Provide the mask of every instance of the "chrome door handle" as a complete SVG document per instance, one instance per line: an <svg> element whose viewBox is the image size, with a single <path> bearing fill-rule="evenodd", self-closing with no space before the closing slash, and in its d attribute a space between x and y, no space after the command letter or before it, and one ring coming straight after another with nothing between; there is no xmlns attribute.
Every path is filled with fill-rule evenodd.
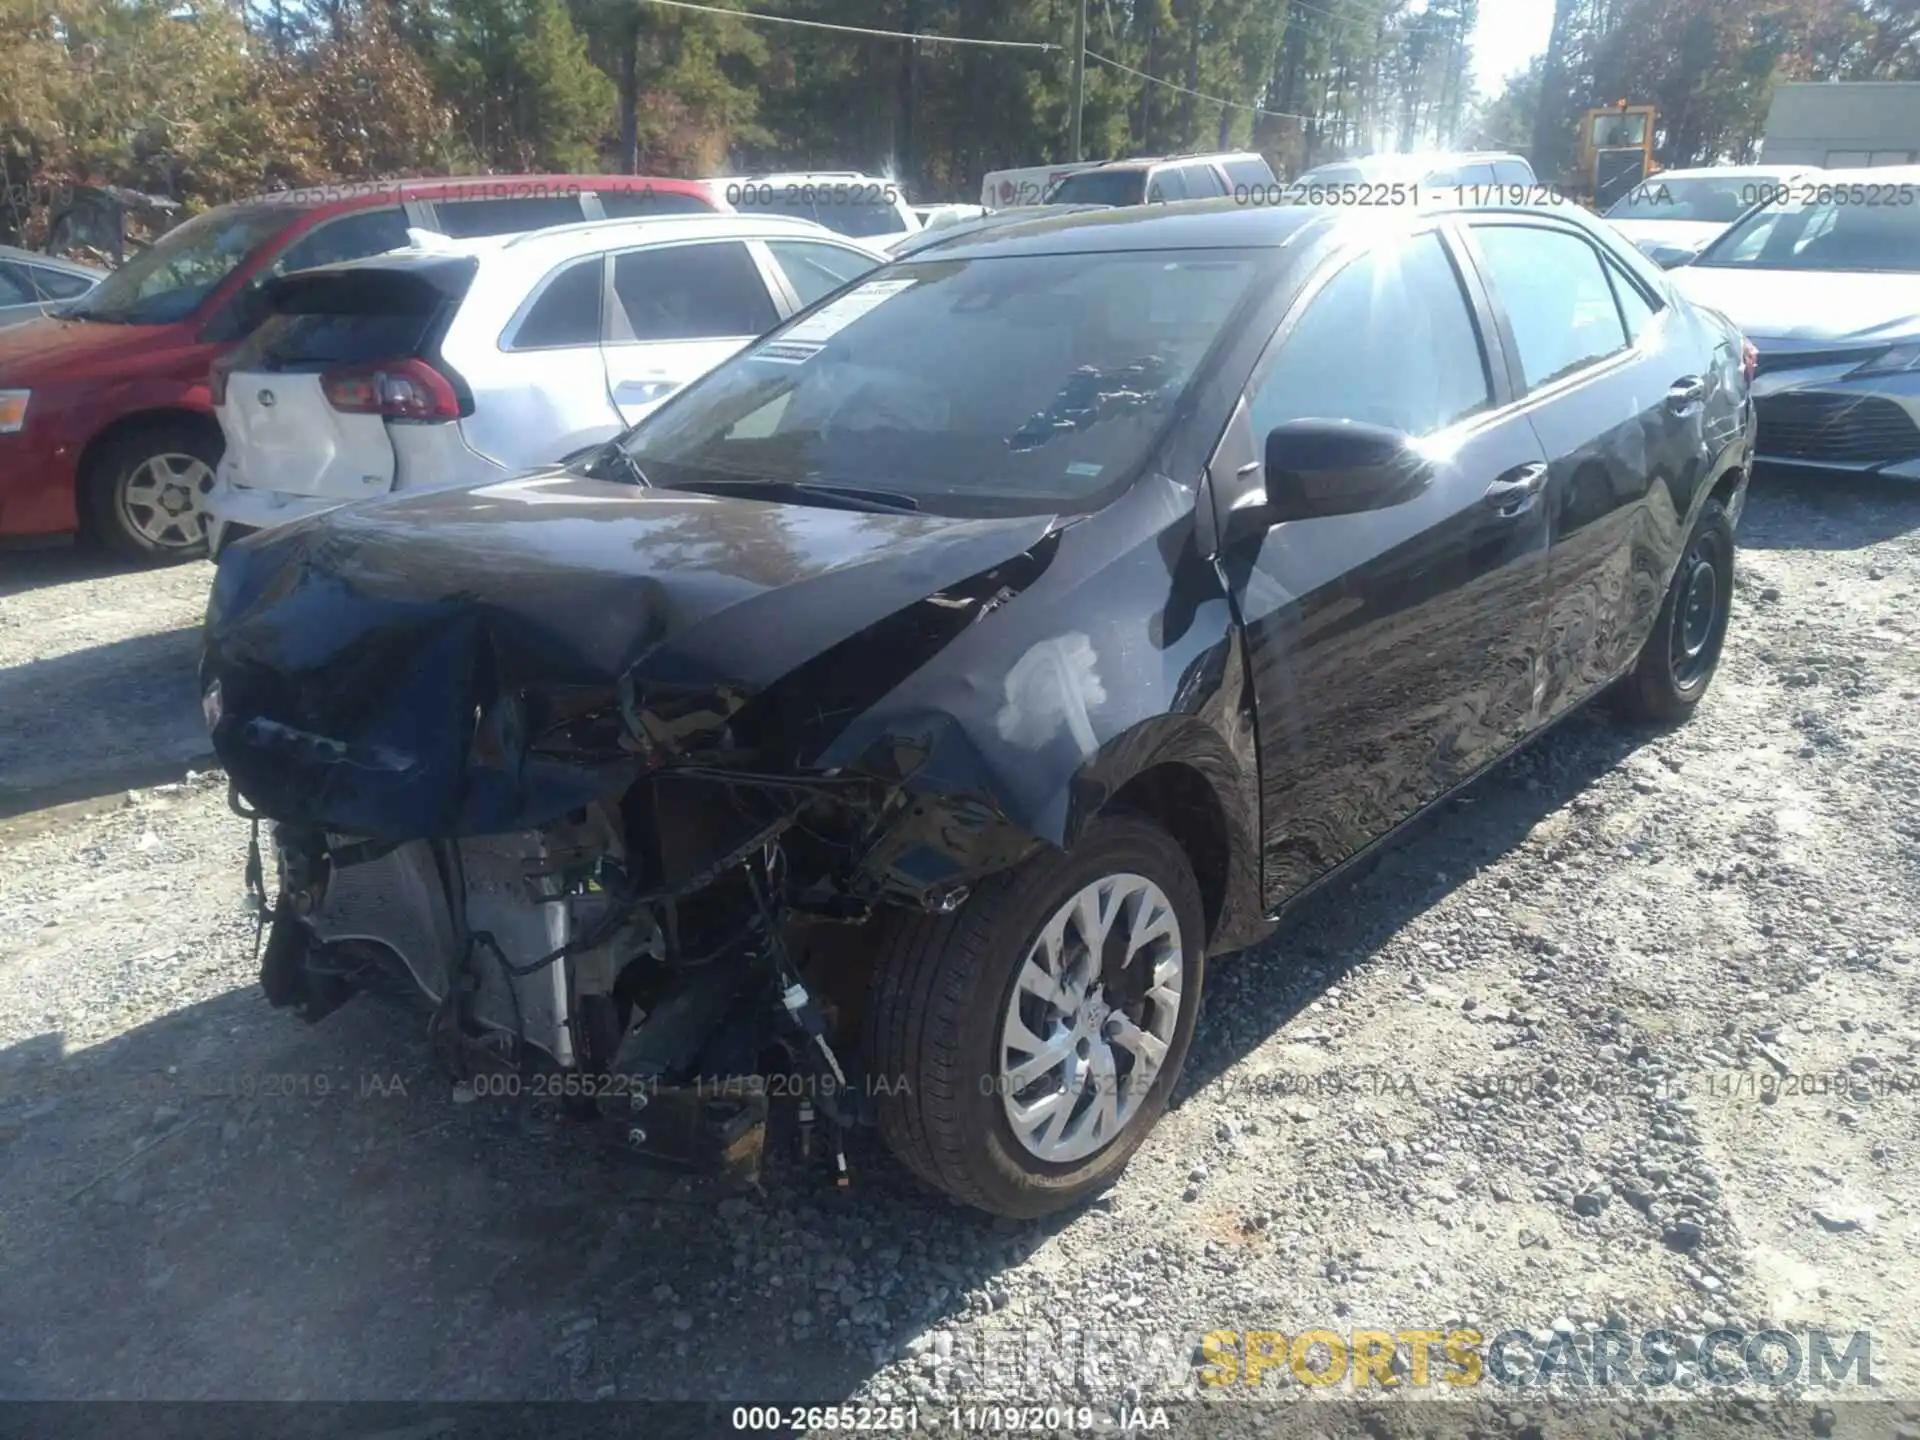
<svg viewBox="0 0 1920 1440"><path fill-rule="evenodd" d="M618 383L614 391L616 402L635 404L651 403L666 396L678 388L677 381L662 379L626 380Z"/></svg>
<svg viewBox="0 0 1920 1440"><path fill-rule="evenodd" d="M1549 467L1544 461L1514 467L1492 482L1484 494L1484 503L1504 515L1518 515L1544 490L1550 475Z"/></svg>
<svg viewBox="0 0 1920 1440"><path fill-rule="evenodd" d="M1701 377L1688 377L1674 383L1667 393L1668 407L1676 411L1682 411L1705 400L1709 391L1708 381Z"/></svg>

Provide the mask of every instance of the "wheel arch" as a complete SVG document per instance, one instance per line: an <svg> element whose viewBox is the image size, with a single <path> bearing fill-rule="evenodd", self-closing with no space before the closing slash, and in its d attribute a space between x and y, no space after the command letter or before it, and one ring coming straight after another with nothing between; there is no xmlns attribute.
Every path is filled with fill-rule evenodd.
<svg viewBox="0 0 1920 1440"><path fill-rule="evenodd" d="M75 473L82 488L90 485L103 458L121 439L146 429L175 424L189 425L210 437L223 449L224 436L216 419L210 413L180 405L162 405L148 407L117 416L86 439L76 464ZM86 505L79 506L82 530L90 530L98 524Z"/></svg>
<svg viewBox="0 0 1920 1440"><path fill-rule="evenodd" d="M1120 809L1152 821L1170 834L1186 855L1201 889L1210 952L1238 948L1256 938L1261 928L1256 798L1250 779L1258 771L1236 756L1223 735L1197 715L1176 714L1150 718L1111 740L1071 784L1063 841L1070 847L1095 815Z"/></svg>

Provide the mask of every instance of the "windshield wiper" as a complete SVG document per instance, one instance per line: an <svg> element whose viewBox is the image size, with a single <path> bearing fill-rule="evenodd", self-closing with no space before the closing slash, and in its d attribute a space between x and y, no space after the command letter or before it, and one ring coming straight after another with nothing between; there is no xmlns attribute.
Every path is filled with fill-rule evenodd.
<svg viewBox="0 0 1920 1440"><path fill-rule="evenodd" d="M620 439L616 438L564 457L561 464L577 464L580 473L587 478L623 481L651 489L651 483Z"/></svg>
<svg viewBox="0 0 1920 1440"><path fill-rule="evenodd" d="M670 488L696 492L749 493L758 498L803 503L838 502L845 507L904 513L917 512L920 508L919 502L911 496L888 490L816 482L768 478L743 477L722 479L694 479L674 484Z"/></svg>

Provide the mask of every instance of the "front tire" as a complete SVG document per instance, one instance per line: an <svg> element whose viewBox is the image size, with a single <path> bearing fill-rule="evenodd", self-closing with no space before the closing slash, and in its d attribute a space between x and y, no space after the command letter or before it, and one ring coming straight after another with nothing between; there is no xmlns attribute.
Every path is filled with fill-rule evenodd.
<svg viewBox="0 0 1920 1440"><path fill-rule="evenodd" d="M1696 522L1653 628L1632 671L1620 682L1615 706L1630 719L1673 725L1688 718L1706 693L1720 658L1729 619L1734 575L1735 541L1731 520L1721 502L1712 499Z"/></svg>
<svg viewBox="0 0 1920 1440"><path fill-rule="evenodd" d="M184 418L158 421L133 429L108 441L90 463L82 481L81 503L91 536L110 551L126 559L158 564L207 554L207 500L223 450L223 438L211 425Z"/></svg>
<svg viewBox="0 0 1920 1440"><path fill-rule="evenodd" d="M1191 1044L1204 976L1205 920L1197 883L1182 849L1163 830L1140 818L1118 815L1097 818L1070 852L1047 852L981 885L960 911L944 917L899 911L887 918L868 998L866 1042L882 1136L899 1159L922 1179L966 1204L997 1214L1028 1219L1070 1207L1111 1184L1164 1111Z"/></svg>

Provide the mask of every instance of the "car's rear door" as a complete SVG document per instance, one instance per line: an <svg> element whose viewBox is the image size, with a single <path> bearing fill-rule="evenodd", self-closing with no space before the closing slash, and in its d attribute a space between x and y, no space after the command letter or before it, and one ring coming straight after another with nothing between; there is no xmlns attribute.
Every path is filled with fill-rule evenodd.
<svg viewBox="0 0 1920 1440"><path fill-rule="evenodd" d="M1285 421L1315 417L1389 426L1421 440L1434 468L1426 490L1405 502L1367 513L1285 521L1237 538L1233 515L1221 514L1223 568L1244 625L1257 717L1267 898L1276 903L1351 856L1510 748L1529 731L1543 616L1548 531L1537 495L1546 460L1526 416L1516 412L1485 306L1448 226L1436 225L1335 260L1292 309L1254 370L1212 467L1214 499L1260 493L1265 436Z"/></svg>
<svg viewBox="0 0 1920 1440"><path fill-rule="evenodd" d="M614 252L607 334L601 346L607 391L626 425L635 423L667 397L726 358L777 323L781 315L758 259L743 240L716 240L657 245Z"/></svg>
<svg viewBox="0 0 1920 1440"><path fill-rule="evenodd" d="M474 411L459 422L469 447L511 471L551 462L577 449L610 438L624 426L608 392L600 345L606 329L608 255L600 252L562 262L533 283L498 336L472 332L460 321L449 341L481 352L470 364L464 348L457 358L474 387Z"/></svg>
<svg viewBox="0 0 1920 1440"><path fill-rule="evenodd" d="M1631 663L1657 615L1694 488L1701 482L1711 452L1702 429L1717 380L1715 359L1698 326L1634 279L1577 225L1543 215L1481 215L1464 227L1470 249L1484 277L1513 369L1511 382L1552 463L1545 508L1551 528L1546 664L1541 699L1543 719L1561 713L1616 677Z"/></svg>

